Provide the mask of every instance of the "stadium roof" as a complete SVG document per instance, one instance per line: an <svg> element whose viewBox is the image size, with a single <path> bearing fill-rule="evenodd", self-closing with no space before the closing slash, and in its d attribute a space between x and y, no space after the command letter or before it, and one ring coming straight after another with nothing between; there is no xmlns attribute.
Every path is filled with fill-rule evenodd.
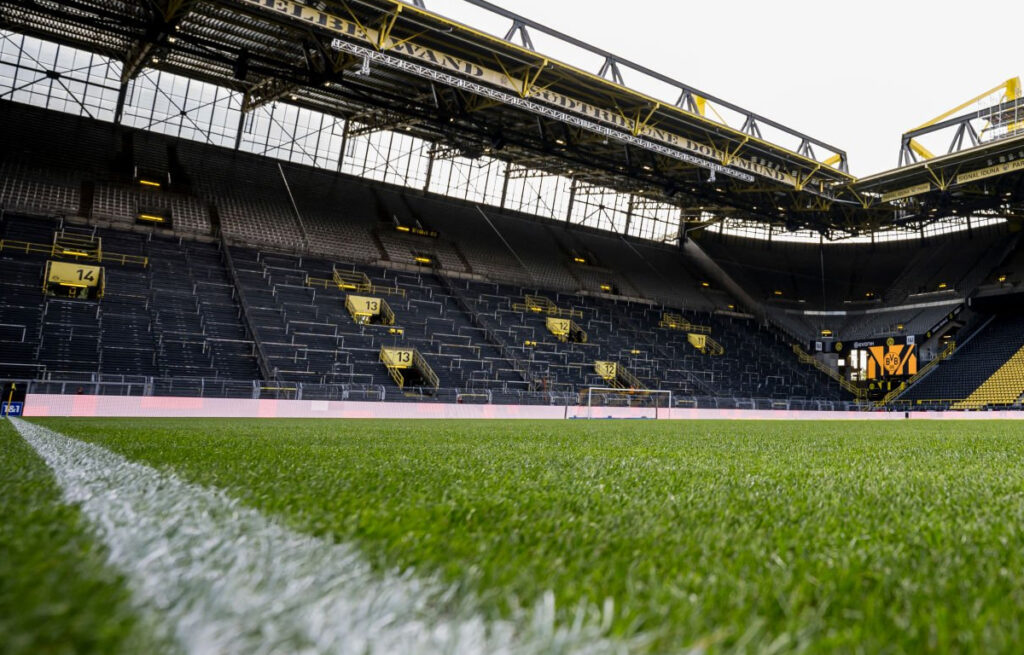
<svg viewBox="0 0 1024 655"><path fill-rule="evenodd" d="M0 0L3 28L94 52L123 61L121 111L125 86L144 69L162 70L215 84L243 94L243 113L279 101L358 121L360 133L396 129L431 142L454 156L491 157L681 207L696 227L728 217L769 223L785 230L811 229L831 237L906 226L917 227L950 215L982 215L1021 219L1024 169L1024 121L1017 118L1024 101L1015 98L982 115L952 118L920 131L956 130L950 154L858 180L847 173L846 153L833 146L481 0L465 1L503 16L511 25L503 39L430 12L421 5L388 0L88 0L19 2ZM604 64L595 72L550 59L532 48L531 31L562 39L597 56ZM624 69L660 82L667 95L660 99L631 90L622 84ZM969 121L984 120L1001 128L982 139Z"/></svg>

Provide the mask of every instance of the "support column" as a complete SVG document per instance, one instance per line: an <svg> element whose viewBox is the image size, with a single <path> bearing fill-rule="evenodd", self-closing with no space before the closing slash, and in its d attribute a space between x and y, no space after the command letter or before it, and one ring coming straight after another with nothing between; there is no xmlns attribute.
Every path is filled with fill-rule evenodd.
<svg viewBox="0 0 1024 655"><path fill-rule="evenodd" d="M239 151L245 122L247 115L244 107L240 112L239 120L236 132L236 136L234 146L234 150ZM243 107L246 104L243 101Z"/></svg>
<svg viewBox="0 0 1024 655"><path fill-rule="evenodd" d="M120 85L115 109L114 122L115 125L120 125L122 121L124 105L125 103L128 85L128 81L123 81Z"/></svg>
<svg viewBox="0 0 1024 655"><path fill-rule="evenodd" d="M565 222L570 223L574 207L577 188L577 178L573 177L571 182L570 193L567 209L565 220Z"/></svg>
<svg viewBox="0 0 1024 655"><path fill-rule="evenodd" d="M337 172L342 173L342 167L345 156L347 150L347 146L350 134L350 119L344 119L344 124L341 144L340 145L340 151L338 157Z"/></svg>
<svg viewBox="0 0 1024 655"><path fill-rule="evenodd" d="M511 162L506 162L504 177L501 194L500 203L501 208L506 208L506 203L509 181L509 177L512 165Z"/></svg>
<svg viewBox="0 0 1024 655"><path fill-rule="evenodd" d="M430 183L431 183L435 158L433 148L428 148L428 162L423 189L424 192L429 192Z"/></svg>

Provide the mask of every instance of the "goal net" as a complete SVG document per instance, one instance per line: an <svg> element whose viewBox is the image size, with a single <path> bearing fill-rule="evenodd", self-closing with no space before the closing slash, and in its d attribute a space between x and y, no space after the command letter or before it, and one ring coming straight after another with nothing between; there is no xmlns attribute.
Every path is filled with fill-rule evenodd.
<svg viewBox="0 0 1024 655"><path fill-rule="evenodd" d="M580 392L579 404L567 413L569 418L601 419L612 418L656 419L669 417L669 410L672 405L672 391L626 388L590 387Z"/></svg>

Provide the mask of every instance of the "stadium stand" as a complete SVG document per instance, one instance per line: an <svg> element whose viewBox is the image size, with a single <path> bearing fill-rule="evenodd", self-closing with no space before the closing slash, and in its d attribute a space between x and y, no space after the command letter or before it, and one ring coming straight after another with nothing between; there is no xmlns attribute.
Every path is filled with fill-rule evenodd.
<svg viewBox="0 0 1024 655"><path fill-rule="evenodd" d="M390 384L377 356L381 346L406 344L416 347L436 370L442 387L467 394L492 392L511 400L536 391L574 395L582 385L601 385L593 363L603 359L621 362L647 386L669 388L682 396L711 396L727 407L732 397L837 400L838 395L816 371L800 368L788 354L786 342L749 319L686 312L691 321L708 323L730 356L713 358L697 352L682 334L656 327L664 310L661 306L545 290L557 304L580 313L579 322L589 334L588 343L561 343L546 330L543 317L512 308L518 299L539 290L447 276L442 269L416 273L231 247L237 280L255 329L255 341L248 339L240 304L216 244L163 237L151 233L97 229L106 250L148 257L149 266L143 270L108 266L107 294L101 304L46 299L39 318L38 288L44 256L29 265L19 257L3 256L4 273L21 284L23 291L5 300L4 320L15 342L37 348L37 357L5 358L5 375L16 373L15 364L41 363L50 378L64 373L137 376L176 380L153 392L198 391L199 379L243 381L259 379L258 350L263 352L274 381L364 387ZM400 337L351 322L339 289L309 286L309 277L329 278L335 267L364 273L386 296L404 333ZM6 215L3 236L46 243L61 223L43 219ZM103 342L103 334L119 334L115 341ZM13 304L27 295L27 305Z"/></svg>
<svg viewBox="0 0 1024 655"><path fill-rule="evenodd" d="M817 340L827 330L833 338L846 341L924 333L952 309L960 306L991 277L992 270L1012 270L1007 264L993 269L993 262L1012 257L1020 237L1004 225L910 242L886 242L875 244L831 244L823 248L815 244L783 242L769 243L762 240L709 233L701 238L701 245L742 287L763 303L772 320L799 341Z"/></svg>
<svg viewBox="0 0 1024 655"><path fill-rule="evenodd" d="M4 375L12 376L30 365L36 377L58 379L65 373L90 374L84 379L92 381L95 376L120 375L176 379L175 392L200 386L199 379L249 381L259 378L251 345L240 319L240 311L215 244L116 230L94 228L85 230L101 238L106 251L148 258L148 267L106 264L106 294L100 303L43 297L40 291L46 255L5 250L0 255L0 271L5 282L3 322L8 326L4 332L19 339L3 339L2 356ZM55 230L79 229L59 221L6 214L3 221L2 239L46 244L52 242Z"/></svg>
<svg viewBox="0 0 1024 655"><path fill-rule="evenodd" d="M921 240L873 244L832 244L823 247L812 244L775 242L709 233L701 238L700 245L754 296L782 306L804 305L808 308L833 310L862 308L869 306L913 304L921 298L957 294L961 297L980 283L991 270L993 262L1000 261L1017 238L1008 238L1007 226L996 226Z"/></svg>
<svg viewBox="0 0 1024 655"><path fill-rule="evenodd" d="M678 248L380 184L236 151L126 129L116 132L96 122L19 107L29 127L44 120L54 128L39 137L40 145L58 148L60 139L74 139L76 155L58 159L22 140L4 154L4 240L49 244L58 229L87 228L104 241L104 251L149 258L143 269L107 264L107 294L99 305L51 298L38 302L44 255L0 251L4 279L12 280L0 313L0 367L6 376L55 380L61 377L93 383L116 376L133 384L140 380L154 393L390 398L422 397L427 388L400 389L381 360L381 348L412 347L436 376L437 399L487 397L490 402L554 402L577 397L581 389L608 383L595 368L595 361L615 362L645 388L672 390L678 402L717 407L834 402L850 398L825 371L800 363L791 346L815 338L824 327L858 337L920 333L960 302L967 286L984 281L993 258L1012 261L1014 244L999 227L921 248L917 245L831 246L823 295L821 277L806 273L821 267L819 248L707 235L700 245L742 286L763 302L773 323L786 325L786 332L735 309L737 301L713 284ZM363 276L394 313L394 326L360 324L345 308L346 290L331 282L335 272ZM585 342L564 341L547 329L547 314L521 310L525 297L540 295L570 314L587 337ZM684 331L663 327L666 311L710 330L710 338L725 350L719 356L697 349ZM802 306L848 308L841 325L802 315ZM136 218L143 211L166 212L168 225L141 225ZM140 169L161 180L161 187L137 184ZM954 289L929 289L941 279Z"/></svg>
<svg viewBox="0 0 1024 655"><path fill-rule="evenodd" d="M941 363L927 376L911 387L900 397L901 401L915 405L951 406L962 400L969 398L1017 354L1024 345L1024 317L1008 315L989 317L982 328L966 339L953 357ZM972 408L984 404L977 398L971 401ZM1015 402L1021 396L1019 392L1009 403Z"/></svg>

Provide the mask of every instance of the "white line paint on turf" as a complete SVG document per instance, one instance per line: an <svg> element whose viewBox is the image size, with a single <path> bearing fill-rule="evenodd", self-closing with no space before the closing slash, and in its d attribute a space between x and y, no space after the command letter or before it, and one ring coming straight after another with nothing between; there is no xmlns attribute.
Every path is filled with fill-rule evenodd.
<svg viewBox="0 0 1024 655"><path fill-rule="evenodd" d="M600 653L624 651L626 646L600 637L600 630L582 619L567 627L555 625L553 600L549 593L534 611L503 621L485 621L448 586L408 575L377 575L351 545L333 543L287 530L218 491L185 482L178 477L129 460L97 445L82 442L18 419L10 419L21 435L49 464L68 502L79 505L109 549L110 562L125 573L137 604L146 614L157 617L159 637L173 640L188 654L331 653L355 654L476 653Z"/></svg>

